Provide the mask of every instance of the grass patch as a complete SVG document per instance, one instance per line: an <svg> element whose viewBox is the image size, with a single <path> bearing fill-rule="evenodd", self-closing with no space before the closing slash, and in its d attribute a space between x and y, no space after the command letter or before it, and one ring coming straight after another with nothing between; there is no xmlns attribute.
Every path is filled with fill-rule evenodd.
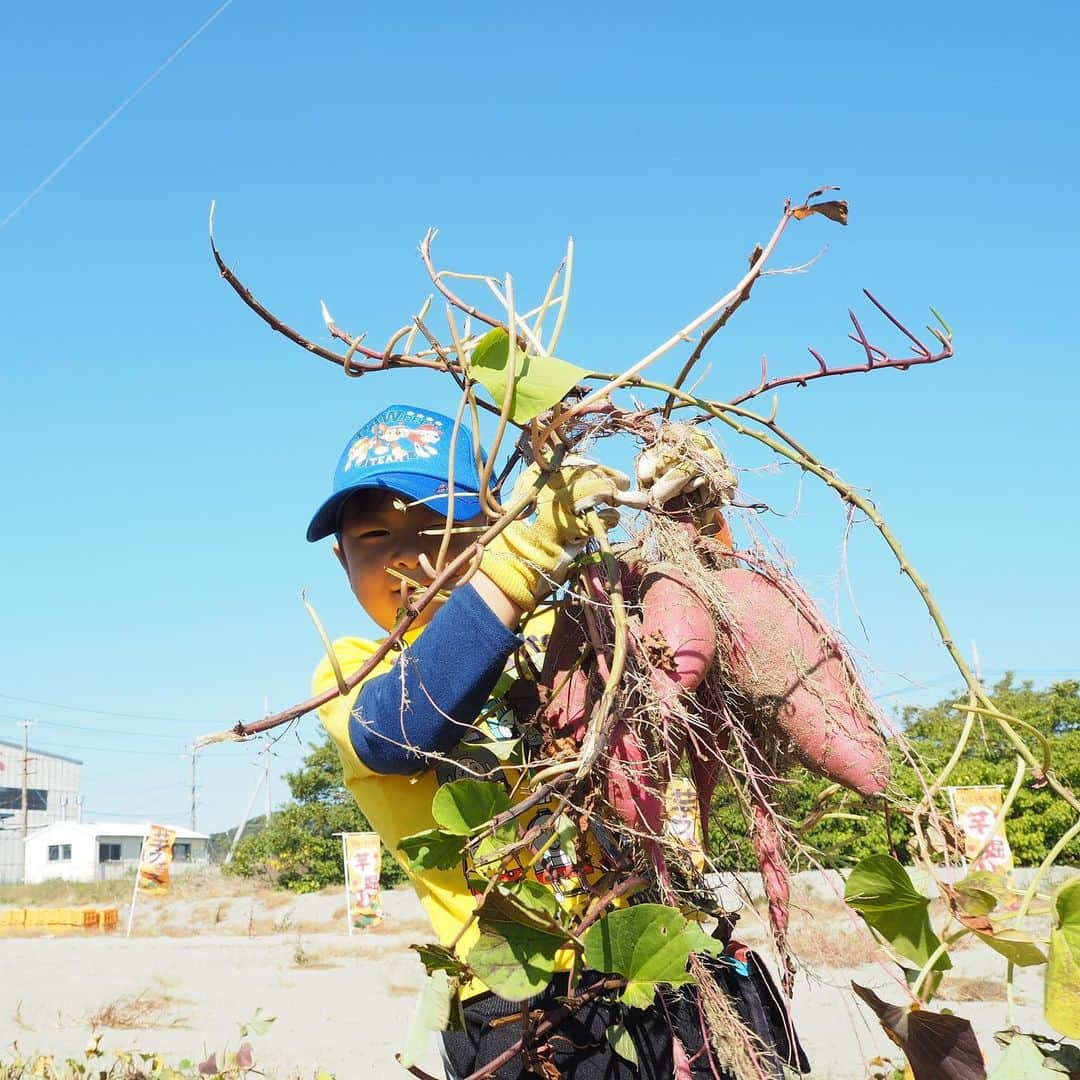
<svg viewBox="0 0 1080 1080"><path fill-rule="evenodd" d="M0 905L20 907L59 907L95 905L112 906L127 902L131 897L134 875L130 877L97 882L71 882L57 879L33 885L0 885Z"/></svg>
<svg viewBox="0 0 1080 1080"><path fill-rule="evenodd" d="M186 1018L174 1015L176 1005L188 1003L163 991L149 988L133 996L121 996L103 1006L88 1017L88 1022L93 1030L104 1028L123 1029L158 1028L183 1028L188 1026Z"/></svg>
<svg viewBox="0 0 1080 1080"><path fill-rule="evenodd" d="M841 928L838 924L807 919L794 922L791 927L789 938L792 950L796 957L816 968L850 968L859 967L873 960L877 951L868 930L863 935L848 927Z"/></svg>
<svg viewBox="0 0 1080 1080"><path fill-rule="evenodd" d="M981 978L968 978L960 976L946 976L935 995L935 999L958 1002L981 1002L1004 1001L1007 997L1005 979Z"/></svg>

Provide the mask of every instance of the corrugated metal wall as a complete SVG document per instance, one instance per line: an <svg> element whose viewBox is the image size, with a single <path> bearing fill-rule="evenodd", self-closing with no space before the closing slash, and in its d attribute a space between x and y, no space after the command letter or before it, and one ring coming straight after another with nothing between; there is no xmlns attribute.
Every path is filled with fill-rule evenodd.
<svg viewBox="0 0 1080 1080"><path fill-rule="evenodd" d="M29 792L27 820L28 831L32 832L56 821L77 819L79 815L78 799L80 786L81 762L35 750L31 745L26 762L26 779ZM0 884L22 881L24 866L23 858L21 794L23 779L23 750L22 745L0 740Z"/></svg>

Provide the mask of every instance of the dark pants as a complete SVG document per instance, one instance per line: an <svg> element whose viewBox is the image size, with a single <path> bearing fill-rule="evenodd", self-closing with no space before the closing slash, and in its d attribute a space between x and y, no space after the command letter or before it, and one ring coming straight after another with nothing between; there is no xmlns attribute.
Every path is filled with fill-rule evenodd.
<svg viewBox="0 0 1080 1080"><path fill-rule="evenodd" d="M592 1000L559 1024L549 1039L552 1050L551 1060L565 1080L670 1080L674 1074L672 1031L676 1034L691 1058L691 1074L694 1080L729 1080L729 1075L704 1042L695 986L663 990L648 1009L631 1009L611 1001ZM465 1006L466 1031L443 1033L447 1080L461 1080L495 1059L521 1039L522 1025L519 1018L524 1007L548 1011L558 1008L567 991L567 977L560 974L544 992L528 1002L510 1002L488 993L469 1000ZM761 1040L778 1079L782 1076L781 1063L805 1072L809 1067L788 1020L780 996L756 954L742 948L740 955L710 964L718 984L729 997L743 1021ZM606 1030L615 1023L624 1023L634 1043L638 1061L636 1066L617 1054L607 1041ZM530 1069L520 1053L496 1073L497 1080L528 1080L543 1075ZM585 974L578 988L587 987L596 975Z"/></svg>

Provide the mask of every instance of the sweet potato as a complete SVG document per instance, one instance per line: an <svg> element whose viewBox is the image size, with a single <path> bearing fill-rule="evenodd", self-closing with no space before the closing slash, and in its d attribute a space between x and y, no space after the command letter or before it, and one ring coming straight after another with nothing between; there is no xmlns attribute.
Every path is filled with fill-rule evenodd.
<svg viewBox="0 0 1080 1080"><path fill-rule="evenodd" d="M653 665L655 673L667 677L660 682L653 680L658 689L663 686L662 700L672 700L680 694L693 691L700 685L712 664L717 648L716 630L711 612L693 589L684 573L673 565L661 564L646 574L641 584L642 642L661 662Z"/></svg>
<svg viewBox="0 0 1080 1080"><path fill-rule="evenodd" d="M790 898L790 875L783 853L783 845L770 807L762 795L755 791L751 791L752 820L750 834L751 840L762 876L763 889L768 903L770 921L775 933L782 936L787 933Z"/></svg>
<svg viewBox="0 0 1080 1080"><path fill-rule="evenodd" d="M657 836L661 834L664 811L663 803L656 789L656 782L650 774L648 757L636 734L624 720L618 718L613 725L609 742L606 792L608 804L630 828Z"/></svg>
<svg viewBox="0 0 1080 1080"><path fill-rule="evenodd" d="M661 564L645 574L640 586L641 617L640 644L649 665L650 682L659 700L661 721L670 772L674 772L686 742L686 734L670 722L680 699L688 697L700 686L713 663L717 646L716 630L710 610L693 589L684 573L672 564Z"/></svg>
<svg viewBox="0 0 1080 1080"><path fill-rule="evenodd" d="M665 806L657 788L657 782L644 747L632 728L626 721L618 718L613 725L608 745L609 752L606 773L606 798L609 805L629 828L640 834L641 843L654 868L663 893L671 893L671 883L668 867L659 840L664 827Z"/></svg>
<svg viewBox="0 0 1080 1080"><path fill-rule="evenodd" d="M721 774L721 755L726 748L728 740L726 732L721 732L714 747L702 747L688 754L691 780L697 793L699 818L702 826L702 842L706 851L710 849L709 823L712 810L712 799Z"/></svg>
<svg viewBox="0 0 1080 1080"><path fill-rule="evenodd" d="M784 965L783 984L790 997L795 969L787 945L790 899L790 873L784 854L782 838L777 827L775 817L767 799L768 788L753 787L750 792L752 818L750 837L762 876L763 889L767 900L770 921L778 953Z"/></svg>
<svg viewBox="0 0 1080 1080"><path fill-rule="evenodd" d="M730 621L721 635L722 660L733 703L739 698L775 738L788 740L796 756L810 770L867 797L882 794L889 780L889 763L879 725L879 715L856 672L825 621L807 598L798 595L793 586L782 586L766 575L738 567L716 572L727 596Z"/></svg>
<svg viewBox="0 0 1080 1080"><path fill-rule="evenodd" d="M589 691L589 674L583 660L588 641L580 608L564 606L559 612L553 625L540 677L540 685L553 691L544 709L545 726L554 738L570 738L580 745L585 733L590 712Z"/></svg>

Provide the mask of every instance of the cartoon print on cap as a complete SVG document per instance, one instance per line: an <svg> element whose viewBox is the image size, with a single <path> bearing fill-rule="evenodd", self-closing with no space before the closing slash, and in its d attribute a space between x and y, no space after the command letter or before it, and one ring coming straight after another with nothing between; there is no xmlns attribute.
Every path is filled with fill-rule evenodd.
<svg viewBox="0 0 1080 1080"><path fill-rule="evenodd" d="M442 437L442 423L428 415L410 410L387 410L360 431L348 451L344 472L355 467L369 467L435 457L438 453L437 445Z"/></svg>

